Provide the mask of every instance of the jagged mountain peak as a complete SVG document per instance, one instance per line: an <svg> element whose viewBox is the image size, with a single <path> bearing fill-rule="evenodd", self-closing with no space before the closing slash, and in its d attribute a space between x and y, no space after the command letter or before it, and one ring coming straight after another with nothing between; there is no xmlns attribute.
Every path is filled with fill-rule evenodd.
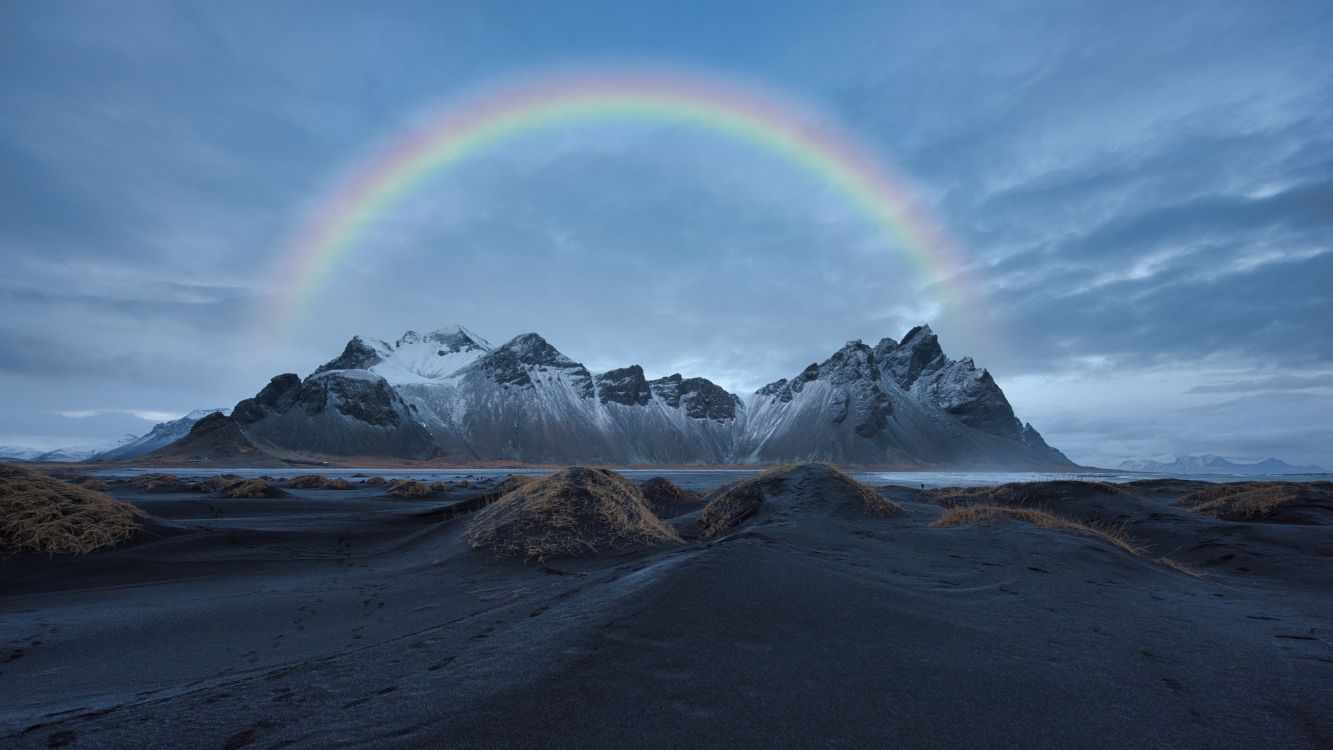
<svg viewBox="0 0 1333 750"><path fill-rule="evenodd" d="M516 336L496 350L494 354L506 353L516 357L520 363L535 365L543 364L550 365L563 365L576 364L537 333L529 332Z"/></svg>

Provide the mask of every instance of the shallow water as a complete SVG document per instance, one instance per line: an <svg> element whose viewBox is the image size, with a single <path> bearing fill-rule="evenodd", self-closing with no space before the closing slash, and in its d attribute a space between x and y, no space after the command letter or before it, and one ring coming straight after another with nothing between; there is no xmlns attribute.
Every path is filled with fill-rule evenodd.
<svg viewBox="0 0 1333 750"><path fill-rule="evenodd" d="M1007 472L939 471L900 472L886 471L850 471L851 476L872 485L893 485L924 488L993 486L1010 483L1024 483L1062 480L1122 483L1136 480L1174 478L1212 482L1263 481L1328 481L1333 478L1328 474L1308 475L1180 475L1125 472ZM516 474L541 475L553 473L555 469L526 468L522 469L469 468L441 469L335 468L250 469L182 467L145 469L121 468L91 472L103 477L130 477L147 473L168 472L184 477L209 477L221 474L232 474L246 477L265 476L284 478L313 474L331 477L381 476L387 479L409 479L457 483L462 480L499 479ZM625 469L618 472L637 482L656 476L666 476L680 486L697 491L709 489L758 472L754 469Z"/></svg>

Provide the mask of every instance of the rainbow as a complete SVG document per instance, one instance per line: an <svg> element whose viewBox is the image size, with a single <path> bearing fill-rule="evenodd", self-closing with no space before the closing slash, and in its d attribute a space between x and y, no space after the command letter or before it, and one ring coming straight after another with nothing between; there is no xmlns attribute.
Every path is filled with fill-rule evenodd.
<svg viewBox="0 0 1333 750"><path fill-rule="evenodd" d="M355 168L325 200L282 254L274 277L283 291L259 323L269 331L293 329L332 269L358 246L358 238L382 215L435 174L521 134L589 122L627 120L684 124L753 144L801 168L836 190L883 230L891 247L901 251L928 283L938 286L946 315L960 310L969 296L962 267L944 231L914 199L905 181L892 174L874 155L845 134L759 88L715 76L671 70L620 70L592 69L530 76L485 89L441 108L374 157Z"/></svg>

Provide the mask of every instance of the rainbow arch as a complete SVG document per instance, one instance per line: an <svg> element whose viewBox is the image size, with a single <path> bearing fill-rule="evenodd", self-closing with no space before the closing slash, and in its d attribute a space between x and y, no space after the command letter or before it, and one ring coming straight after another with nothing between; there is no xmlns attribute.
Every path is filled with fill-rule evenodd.
<svg viewBox="0 0 1333 750"><path fill-rule="evenodd" d="M262 326L272 332L294 329L333 267L356 248L358 239L377 218L436 173L520 134L590 121L636 120L685 124L755 144L816 176L867 215L930 283L937 284L947 313L963 313L973 295L956 252L946 233L913 196L908 184L848 135L762 89L716 76L672 70L587 69L529 76L491 87L447 105L357 168L319 205L318 210L280 255L275 279L285 291L263 315Z"/></svg>

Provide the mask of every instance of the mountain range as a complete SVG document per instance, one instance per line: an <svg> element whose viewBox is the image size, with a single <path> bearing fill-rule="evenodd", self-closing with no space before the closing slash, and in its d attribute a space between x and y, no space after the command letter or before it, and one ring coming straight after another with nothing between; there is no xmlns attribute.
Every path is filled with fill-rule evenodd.
<svg viewBox="0 0 1333 750"><path fill-rule="evenodd" d="M1308 474L1328 473L1327 469L1315 465L1295 466L1274 458L1268 458L1261 461L1238 463L1220 456L1209 454L1195 455L1179 455L1164 460L1134 459L1121 462L1118 468L1130 471L1179 475L1198 474L1233 474L1256 475Z"/></svg>
<svg viewBox="0 0 1333 750"><path fill-rule="evenodd" d="M184 437L199 420L215 412L230 413L230 409L215 408L195 410L180 418L156 424L149 432L143 435L127 435L113 442L90 445L65 447L51 450L43 450L17 446L0 446L0 459L13 459L40 462L70 462L124 460L138 457L168 445Z"/></svg>
<svg viewBox="0 0 1333 750"><path fill-rule="evenodd" d="M497 347L464 327L454 326L422 334L410 331L393 342L357 336L339 354L304 378L290 372L275 377L254 396L237 404L230 415L212 413L194 425L188 437L146 455L156 461L256 460L383 459L460 463L495 461L637 465L725 465L820 460L843 464L900 468L1055 469L1074 466L1063 454L1047 445L1035 428L1018 420L997 382L969 358L948 358L929 326L914 327L900 342L886 337L873 345L853 340L827 358L743 398L706 379L677 373L650 379L638 364L594 374L535 333L522 334Z"/></svg>

